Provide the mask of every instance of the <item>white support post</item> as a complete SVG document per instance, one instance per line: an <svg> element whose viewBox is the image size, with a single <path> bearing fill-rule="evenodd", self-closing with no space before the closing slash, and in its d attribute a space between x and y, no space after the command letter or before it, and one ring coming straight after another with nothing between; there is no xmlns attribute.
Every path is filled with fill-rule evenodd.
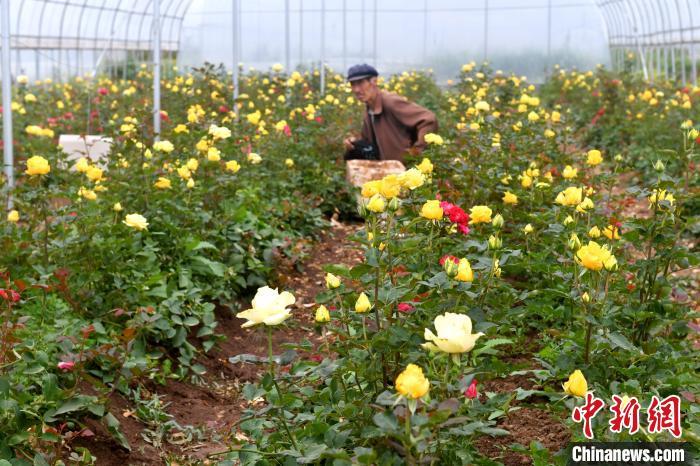
<svg viewBox="0 0 700 466"><path fill-rule="evenodd" d="M160 100L161 43L160 10L160 0L153 0L153 20L152 22L153 32L153 97L154 101L153 106L153 113L154 141L158 141L161 129Z"/></svg>
<svg viewBox="0 0 700 466"><path fill-rule="evenodd" d="M290 73L290 7L289 0L285 0L285 72Z"/></svg>
<svg viewBox="0 0 700 466"><path fill-rule="evenodd" d="M239 24L239 0L232 0L232 39L233 45L232 50L233 54L232 58L233 60L232 69L233 91L233 103L232 107L236 115L237 120L239 117L239 110L237 105L237 101L239 94L239 75L240 49L239 45L240 41Z"/></svg>
<svg viewBox="0 0 700 466"><path fill-rule="evenodd" d="M322 97L325 93L325 28L325 0L321 0L321 26L320 55L320 93Z"/></svg>
<svg viewBox="0 0 700 466"><path fill-rule="evenodd" d="M10 66L10 56L11 52L10 45L10 0L2 0L1 8L2 46L2 93L3 115L3 128L4 172L10 189L14 188L14 168L13 145L13 130L11 105L12 99L12 75ZM8 209L12 209L12 198L8 195Z"/></svg>

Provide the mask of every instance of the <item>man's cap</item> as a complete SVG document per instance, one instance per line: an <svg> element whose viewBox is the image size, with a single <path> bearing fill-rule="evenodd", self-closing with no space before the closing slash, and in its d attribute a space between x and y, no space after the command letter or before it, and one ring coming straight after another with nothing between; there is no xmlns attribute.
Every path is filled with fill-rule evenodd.
<svg viewBox="0 0 700 466"><path fill-rule="evenodd" d="M367 64L359 64L353 66L349 68L347 78L349 82L378 76L377 70L373 67Z"/></svg>

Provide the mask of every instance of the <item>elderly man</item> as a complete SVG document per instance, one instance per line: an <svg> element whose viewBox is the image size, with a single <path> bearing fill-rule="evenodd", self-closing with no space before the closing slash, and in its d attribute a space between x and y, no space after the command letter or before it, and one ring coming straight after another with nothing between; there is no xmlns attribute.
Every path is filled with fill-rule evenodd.
<svg viewBox="0 0 700 466"><path fill-rule="evenodd" d="M369 154L367 157L360 156L356 158L371 158L382 160L397 160L403 162L403 156L408 152L420 152L425 146L424 135L437 131L438 125L434 113L398 95L381 90L377 86L378 71L368 64L354 65L349 69L347 78L356 98L367 105L362 128L362 141L350 136L343 141L348 152L357 152L360 148L362 153Z"/></svg>

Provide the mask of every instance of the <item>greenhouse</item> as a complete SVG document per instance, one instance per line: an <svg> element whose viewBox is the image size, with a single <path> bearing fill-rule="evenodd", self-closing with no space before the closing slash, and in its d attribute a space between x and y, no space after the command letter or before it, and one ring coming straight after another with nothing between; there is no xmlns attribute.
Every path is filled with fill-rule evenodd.
<svg viewBox="0 0 700 466"><path fill-rule="evenodd" d="M700 150L700 1L696 0L0 0L3 168L0 187L0 466L61 465L503 465L632 464L694 464L700 454L700 284L698 154Z"/></svg>

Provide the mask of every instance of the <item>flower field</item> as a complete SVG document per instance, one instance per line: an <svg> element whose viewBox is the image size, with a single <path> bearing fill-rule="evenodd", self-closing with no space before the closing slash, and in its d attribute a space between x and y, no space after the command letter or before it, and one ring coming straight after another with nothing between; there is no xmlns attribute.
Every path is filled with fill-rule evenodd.
<svg viewBox="0 0 700 466"><path fill-rule="evenodd" d="M341 139L360 126L363 110L340 75L329 74L324 95L319 94L319 72L250 71L242 76L239 97L232 105L232 78L221 68L206 66L163 81L160 140L153 142L150 75L145 65L132 80L75 78L67 83L18 82L13 100L17 187L1 184L3 202L12 197L13 207L0 221L0 465L61 464L565 464L568 441L683 441L697 450L700 433L698 234L700 230L697 166L700 88L645 82L632 73L556 71L541 87L470 62L447 86L438 86L429 73L407 72L385 79L381 86L435 111L441 131L426 136L427 150L407 156L407 172L353 187L346 183ZM233 389L224 403L234 415L224 426L192 425L174 418L160 396L174 386L213 391L221 381ZM60 134L102 134L114 138L109 160L69 159L57 144ZM328 258L317 252L340 222L347 232ZM110 441L114 463L91 446ZM233 367L253 367L251 377L237 377ZM124 430L126 422L142 426L135 436ZM539 435L538 425L553 429L557 436Z"/></svg>

